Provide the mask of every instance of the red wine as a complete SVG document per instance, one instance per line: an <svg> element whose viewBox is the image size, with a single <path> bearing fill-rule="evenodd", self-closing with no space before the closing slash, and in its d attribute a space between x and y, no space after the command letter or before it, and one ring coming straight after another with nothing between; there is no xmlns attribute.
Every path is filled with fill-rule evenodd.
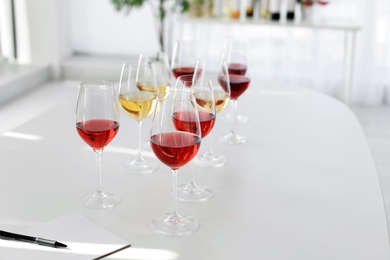
<svg viewBox="0 0 390 260"><path fill-rule="evenodd" d="M248 88L250 83L250 79L247 77L239 75L230 75L229 77L231 94L230 97L232 99L236 99ZM221 86L226 92L227 86L227 80L226 76L220 76L218 80L219 80L219 83Z"/></svg>
<svg viewBox="0 0 390 260"><path fill-rule="evenodd" d="M313 1L303 1L302 4L304 6L313 6L314 2L313 4Z"/></svg>
<svg viewBox="0 0 390 260"><path fill-rule="evenodd" d="M178 76L187 75L193 75L195 71L195 67L191 66L184 66L180 67L177 67L173 69L173 73L176 78L180 77Z"/></svg>
<svg viewBox="0 0 390 260"><path fill-rule="evenodd" d="M229 75L245 75L247 70L247 65L239 63L230 63L228 66L228 71Z"/></svg>
<svg viewBox="0 0 390 260"><path fill-rule="evenodd" d="M197 129L196 130L195 116L193 111L182 111L174 113L173 118L176 129L179 130L188 132L195 133ZM200 125L202 137L203 138L208 135L211 131L215 123L215 119L216 119L215 115L211 113L203 111L198 111L199 115Z"/></svg>
<svg viewBox="0 0 390 260"><path fill-rule="evenodd" d="M219 76L218 79L219 84L223 89L226 93L227 93L231 92L229 90L230 86L228 86L227 77L229 76L225 75L221 75L223 76Z"/></svg>
<svg viewBox="0 0 390 260"><path fill-rule="evenodd" d="M192 85L193 81L193 74L185 74L187 75L182 75L180 78L181 83L186 87L189 88L191 88L193 84Z"/></svg>
<svg viewBox="0 0 390 260"><path fill-rule="evenodd" d="M150 142L153 151L159 160L174 170L178 169L189 162L194 158L198 151L200 146L201 141L200 137L191 133L185 132L171 132L167 133L163 133L151 136Z"/></svg>
<svg viewBox="0 0 390 260"><path fill-rule="evenodd" d="M92 119L94 120L89 120L82 122L77 122L76 126L78 133L83 140L95 150L102 149L109 143L110 143L117 133L119 127L119 123L115 121L111 120L99 119Z"/></svg>

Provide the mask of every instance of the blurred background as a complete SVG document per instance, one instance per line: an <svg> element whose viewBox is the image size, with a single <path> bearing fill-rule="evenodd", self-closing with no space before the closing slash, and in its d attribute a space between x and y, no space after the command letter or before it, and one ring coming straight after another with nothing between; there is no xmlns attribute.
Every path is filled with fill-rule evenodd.
<svg viewBox="0 0 390 260"><path fill-rule="evenodd" d="M169 8L179 3L174 0L165 0L168 7L165 22L164 37L166 52L170 53L174 39L185 37L195 37L205 42L205 50L210 54L218 55L225 37L229 36L245 38L249 40L252 50L252 66L257 70L256 74L265 85L280 84L299 85L326 93L342 100L345 94L343 88L348 80L346 74L350 73L351 103L361 105L390 105L389 81L390 61L390 0L330 0L323 4L313 3L310 20L314 25L329 24L336 26L332 29L315 26L287 26L284 12L289 0L280 0L281 19L271 24L259 22L250 22L254 17L238 18L230 22L223 23L217 22L227 18L222 16L207 20L213 13L202 12L196 20L206 19L206 23L183 18L194 16L189 12L173 11ZM4 64L43 66L49 66L49 77L56 79L82 77L72 72L72 66L80 70L81 63L88 57L96 63L83 63L84 66L92 68L110 64L110 60L122 61L139 53L159 51L160 47L155 21L155 8L151 7L154 0L148 1L139 0L142 6L126 10L117 11L112 0L0 0L0 63L3 64L0 79L5 77ZM295 8L295 25L302 17L299 0ZM230 0L230 6L248 5L249 0L236 2ZM195 4L198 0L189 0L188 4ZM353 38L348 34L354 28ZM353 53L353 60L347 58Z"/></svg>

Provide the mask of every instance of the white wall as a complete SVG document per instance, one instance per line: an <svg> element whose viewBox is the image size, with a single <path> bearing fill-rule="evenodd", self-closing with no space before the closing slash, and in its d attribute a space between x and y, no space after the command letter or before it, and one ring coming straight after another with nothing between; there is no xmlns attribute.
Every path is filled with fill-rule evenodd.
<svg viewBox="0 0 390 260"><path fill-rule="evenodd" d="M60 65L63 59L72 53L71 39L69 23L68 19L70 11L70 5L68 0L15 0L15 7L16 33L18 53L18 62L23 64L52 65L53 71L53 77L59 77Z"/></svg>
<svg viewBox="0 0 390 260"><path fill-rule="evenodd" d="M134 10L130 13L116 11L110 0L15 0L18 62L24 64L52 65L54 78L59 77L61 64L63 60L75 53L105 54L114 55L130 55L142 52L154 52L159 50L159 46L151 12L147 6Z"/></svg>
<svg viewBox="0 0 390 260"><path fill-rule="evenodd" d="M141 52L154 52L159 50L159 46L151 12L149 6L145 5L138 9L133 9L130 13L120 12L116 11L110 0L71 0L71 12L70 14L72 47L74 52L98 54L123 55L139 54Z"/></svg>

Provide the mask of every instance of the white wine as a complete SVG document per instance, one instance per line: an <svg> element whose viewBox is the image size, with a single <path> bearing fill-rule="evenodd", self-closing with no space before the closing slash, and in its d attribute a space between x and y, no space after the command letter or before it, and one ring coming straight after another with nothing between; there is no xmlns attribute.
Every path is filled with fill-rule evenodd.
<svg viewBox="0 0 390 260"><path fill-rule="evenodd" d="M120 103L122 107L128 115L134 118L139 121L144 119L151 114L157 95L156 93L144 91L136 91L120 94L119 99Z"/></svg>
<svg viewBox="0 0 390 260"><path fill-rule="evenodd" d="M149 81L144 81L146 82L137 82L137 88L142 91L155 92L156 92L156 89L153 83ZM163 94L167 91L168 91L170 87L170 83L168 82L157 82L158 86L158 89L159 93Z"/></svg>
<svg viewBox="0 0 390 260"><path fill-rule="evenodd" d="M214 97L215 101L216 111L218 113L223 110L226 106L230 99L229 94L225 92L221 91L217 92L214 92Z"/></svg>
<svg viewBox="0 0 390 260"><path fill-rule="evenodd" d="M210 96L203 92L197 92L199 93L194 93L195 95L196 101L201 110L211 111L212 107L212 100ZM229 100L229 94L225 92L221 91L216 91L215 93L214 91L214 96L215 108L217 113L223 110Z"/></svg>

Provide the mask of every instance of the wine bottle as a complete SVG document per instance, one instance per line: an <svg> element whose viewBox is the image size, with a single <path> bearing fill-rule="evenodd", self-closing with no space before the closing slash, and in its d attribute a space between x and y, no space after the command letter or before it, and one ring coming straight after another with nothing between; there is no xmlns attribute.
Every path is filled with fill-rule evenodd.
<svg viewBox="0 0 390 260"><path fill-rule="evenodd" d="M254 9L254 1L256 0L247 0L246 3L246 16L249 17L253 17Z"/></svg>
<svg viewBox="0 0 390 260"><path fill-rule="evenodd" d="M295 16L295 6L296 0L287 0L287 17L286 15L287 20L294 20Z"/></svg>
<svg viewBox="0 0 390 260"><path fill-rule="evenodd" d="M223 13L223 0L213 0L212 3L212 14L213 16L218 18L222 17Z"/></svg>
<svg viewBox="0 0 390 260"><path fill-rule="evenodd" d="M260 5L260 17L267 20L269 19L269 0L261 0Z"/></svg>
<svg viewBox="0 0 390 260"><path fill-rule="evenodd" d="M230 17L234 19L238 19L240 16L240 1L238 0L231 0L231 6Z"/></svg>
<svg viewBox="0 0 390 260"><path fill-rule="evenodd" d="M253 0L253 20L257 21L258 19L259 21L260 15L260 11L261 5L260 7L261 1L261 0ZM265 0L262 0L263 1Z"/></svg>
<svg viewBox="0 0 390 260"><path fill-rule="evenodd" d="M222 2L222 17L225 18L229 18L230 16L230 11L231 7L230 4L230 0L224 0L220 1Z"/></svg>
<svg viewBox="0 0 390 260"><path fill-rule="evenodd" d="M271 15L271 20L276 21L278 21L280 18L280 10L281 4L280 0L270 0L269 4L269 8Z"/></svg>

